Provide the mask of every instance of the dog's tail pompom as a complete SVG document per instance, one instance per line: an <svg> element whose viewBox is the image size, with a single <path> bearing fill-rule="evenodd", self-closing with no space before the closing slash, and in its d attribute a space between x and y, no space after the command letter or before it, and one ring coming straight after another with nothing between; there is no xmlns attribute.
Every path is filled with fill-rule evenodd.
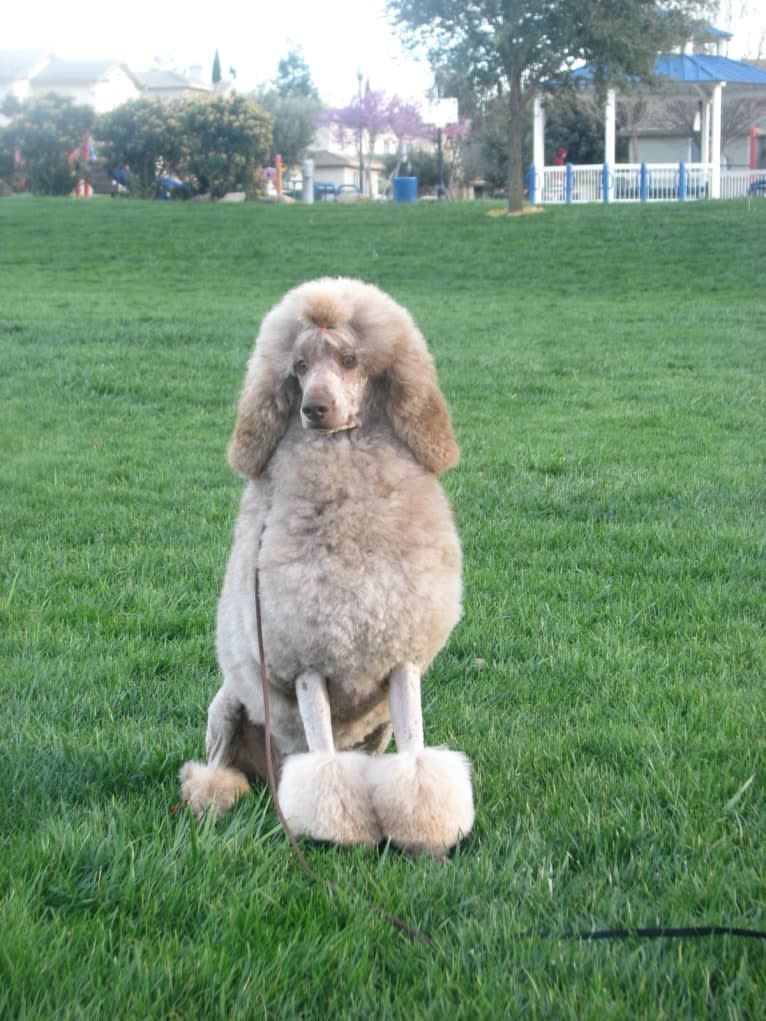
<svg viewBox="0 0 766 1021"><path fill-rule="evenodd" d="M214 767L198 762L190 761L183 766L179 774L182 798L191 808L195 815L199 818L209 809L218 817L225 815L238 799L251 789L244 774L238 770L226 767Z"/></svg>

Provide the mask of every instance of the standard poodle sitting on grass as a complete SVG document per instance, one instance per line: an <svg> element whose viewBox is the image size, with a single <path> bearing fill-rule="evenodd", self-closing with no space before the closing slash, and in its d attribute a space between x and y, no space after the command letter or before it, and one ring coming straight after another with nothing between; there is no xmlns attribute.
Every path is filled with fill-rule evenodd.
<svg viewBox="0 0 766 1021"><path fill-rule="evenodd" d="M354 280L326 278L295 287L264 319L248 368L229 454L230 466L248 478L218 610L217 649L224 682L209 707L206 743L207 765L190 761L181 769L182 795L198 815L209 808L223 815L254 778L266 776L264 716L253 582L258 568L273 755L280 775L278 800L295 833L340 844L391 842L406 849L442 854L470 831L474 820L470 765L460 752L424 746L420 679L447 639L461 613L461 551L451 509L436 476L457 462L458 450L430 354L409 314L378 288ZM388 746L393 728L397 753L381 754Z"/></svg>

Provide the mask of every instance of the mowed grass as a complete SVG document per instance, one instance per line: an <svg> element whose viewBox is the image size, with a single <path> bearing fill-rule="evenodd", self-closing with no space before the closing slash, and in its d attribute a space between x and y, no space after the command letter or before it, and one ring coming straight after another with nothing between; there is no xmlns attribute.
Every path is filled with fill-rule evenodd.
<svg viewBox="0 0 766 1021"><path fill-rule="evenodd" d="M284 208L6 199L0 202L0 624L3 736L0 742L0 1016L11 1018L424 1018L757 1018L766 1014L766 944L734 937L589 943L561 939L564 934L604 927L726 925L766 929L764 614L766 323L766 202L563 208L524 218L488 217L486 205ZM462 464L445 476L465 548L465 616L431 670L424 697L428 739L464 750L474 762L478 816L474 833L447 864L379 852L307 846L311 866L342 889L334 901L300 873L264 791L246 798L225 821L196 823L178 803L177 769L203 752L206 707L218 684L213 644L215 607L242 485L224 462L246 360L261 316L292 285L324 273L359 276L382 286L410 308L433 348L462 448ZM364 906L368 897L430 933L437 947L412 942Z"/></svg>

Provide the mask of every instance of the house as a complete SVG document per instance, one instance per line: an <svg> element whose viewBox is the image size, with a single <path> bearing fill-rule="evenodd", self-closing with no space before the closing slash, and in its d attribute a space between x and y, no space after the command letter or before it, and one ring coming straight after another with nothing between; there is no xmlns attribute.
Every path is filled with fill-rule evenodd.
<svg viewBox="0 0 766 1021"><path fill-rule="evenodd" d="M159 98L169 102L193 98L203 98L210 95L226 94L233 89L234 83L228 79L212 84L204 80L202 66L194 65L184 72L173 70L155 68L150 70L135 73L145 95Z"/></svg>
<svg viewBox="0 0 766 1021"><path fill-rule="evenodd" d="M384 193L386 180L382 161L376 157L371 158L365 153L364 161L364 188L360 183L360 170L358 153L333 152L326 149L314 149L308 154L314 164L314 180L316 185L331 184L337 189L341 187L356 188L372 197L378 197Z"/></svg>
<svg viewBox="0 0 766 1021"><path fill-rule="evenodd" d="M359 135L357 131L337 122L319 124L308 154L315 164L315 180L333 182L336 186L353 185L370 197L377 198L386 193L389 183L386 173L386 160L413 148L434 151L435 147L433 135L429 130L423 138L404 143L390 130L382 130L375 135L371 149L368 131L364 130L364 182L360 181Z"/></svg>
<svg viewBox="0 0 766 1021"><path fill-rule="evenodd" d="M0 50L0 101L9 95L20 101L27 99L30 93L30 84L33 78L48 65L51 59L50 55L42 50Z"/></svg>
<svg viewBox="0 0 766 1021"><path fill-rule="evenodd" d="M124 62L109 59L87 60L60 59L40 50L0 51L0 101L8 94L21 101L51 92L70 97L77 103L91 106L99 113L108 112L125 102L143 96L155 96L166 101L228 93L233 87L233 82L225 79L214 85L204 80L202 67L194 66L184 72L156 69L134 73Z"/></svg>
<svg viewBox="0 0 766 1021"><path fill-rule="evenodd" d="M118 60L103 59L78 60L54 58L28 80L28 96L33 97L53 93L71 97L75 102L93 107L98 113L107 112L127 101L141 96L142 86L138 79L125 63Z"/></svg>

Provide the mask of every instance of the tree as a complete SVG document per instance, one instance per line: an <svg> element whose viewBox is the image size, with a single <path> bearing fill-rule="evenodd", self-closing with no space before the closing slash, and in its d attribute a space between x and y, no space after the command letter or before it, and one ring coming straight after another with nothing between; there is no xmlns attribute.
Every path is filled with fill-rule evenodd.
<svg viewBox="0 0 766 1021"><path fill-rule="evenodd" d="M286 166L290 166L299 163L313 141L321 107L317 90L312 80L310 71L299 50L295 49L290 51L286 57L279 61L277 75L274 81L259 90L256 97L259 104L271 115L273 136L271 157L272 162L278 153Z"/></svg>
<svg viewBox="0 0 766 1021"><path fill-rule="evenodd" d="M567 150L567 161L576 164L590 164L603 163L605 158L604 143L603 107L592 90L564 89L558 94L553 94L546 100L545 115L545 164L553 163L554 154L562 148Z"/></svg>
<svg viewBox="0 0 766 1021"><path fill-rule="evenodd" d="M164 175L175 176L216 198L234 189L251 193L257 190L259 166L268 158L271 141L271 121L269 115L254 101L236 94L229 97L216 96L203 99L190 99L178 104L164 103L157 99L144 98L130 101L99 118L97 131L109 167L129 165L132 172L135 193L143 198L155 194L157 177Z"/></svg>
<svg viewBox="0 0 766 1021"><path fill-rule="evenodd" d="M320 98L311 76L310 70L302 55L302 51L296 48L289 51L286 57L279 61L274 87L275 91L282 97L295 97L299 96L315 100Z"/></svg>
<svg viewBox="0 0 766 1021"><path fill-rule="evenodd" d="M326 108L323 119L335 128L339 142L343 146L348 135L354 137L359 157L361 191L369 193L371 188L370 175L364 171L373 157L377 137L390 127L390 100L383 91L370 89L369 81L363 89L360 81L359 93L346 106Z"/></svg>
<svg viewBox="0 0 766 1021"><path fill-rule="evenodd" d="M221 69L221 63L218 49L216 49L213 62L211 76L211 80L214 85L221 81L222 76Z"/></svg>
<svg viewBox="0 0 766 1021"><path fill-rule="evenodd" d="M4 171L12 167L19 176L24 178L28 189L36 195L65 195L71 192L78 177L83 175L85 166L80 154L85 134L91 129L95 116L91 107L77 104L70 98L52 94L27 100L16 109L13 121L0 131L0 149L3 153Z"/></svg>
<svg viewBox="0 0 766 1021"><path fill-rule="evenodd" d="M231 96L189 100L180 105L179 112L183 135L183 154L180 167L182 176L194 176L201 191L209 193L211 198L220 197L229 191L256 192L259 186L259 169L269 157L272 142L271 119L258 103L241 95L235 94Z"/></svg>
<svg viewBox="0 0 766 1021"><path fill-rule="evenodd" d="M318 100L302 95L282 95L274 89L256 94L259 105L272 117L272 144L270 158L272 165L276 154L280 155L285 166L294 166L300 162L313 141L321 108Z"/></svg>
<svg viewBox="0 0 766 1021"><path fill-rule="evenodd" d="M477 91L493 95L505 105L506 140L509 155L508 202L511 212L521 209L523 197L522 141L525 122L534 94L546 82L562 79L578 60L593 65L598 84L637 76L652 79L656 52L669 49L688 38L694 18L710 7L709 0L667 0L660 9L655 0L476 0L468 5L461 0L388 0L388 12L411 45L428 45L430 62L438 70L458 69Z"/></svg>
<svg viewBox="0 0 766 1021"><path fill-rule="evenodd" d="M403 161L408 154L409 145L419 139L423 139L432 132L426 127L420 107L395 95L388 100L387 112L388 128L397 139L397 148L396 161L392 168L391 177L397 176ZM419 173L418 180L422 180Z"/></svg>
<svg viewBox="0 0 766 1021"><path fill-rule="evenodd" d="M103 156L110 168L127 165L131 168L133 183L132 189L140 197L148 198L154 194L158 173L180 174L181 161L185 151L183 128L179 105L166 103L156 98L139 98L125 103L99 118L96 129Z"/></svg>

